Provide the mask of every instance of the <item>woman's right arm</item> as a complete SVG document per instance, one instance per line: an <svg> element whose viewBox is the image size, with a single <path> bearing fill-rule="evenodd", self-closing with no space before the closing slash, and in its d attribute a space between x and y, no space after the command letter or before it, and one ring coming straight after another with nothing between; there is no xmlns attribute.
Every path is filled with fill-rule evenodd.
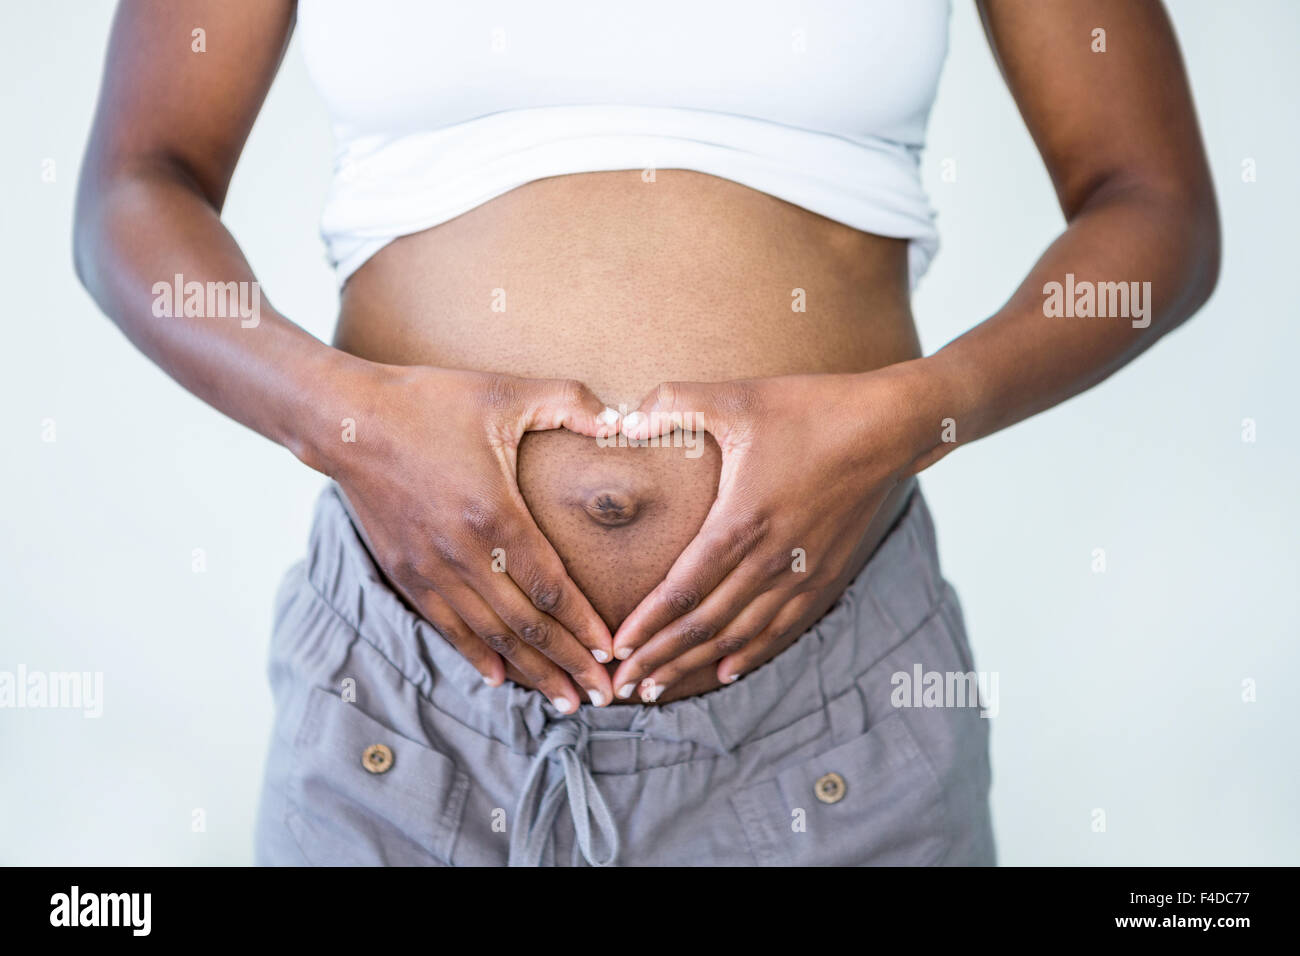
<svg viewBox="0 0 1300 956"><path fill-rule="evenodd" d="M593 436L610 427L598 420L603 405L578 383L370 363L329 347L277 313L261 292L241 251L219 217L238 157L287 46L296 14L293 0L122 0L114 21L101 92L78 190L74 243L76 270L88 291L138 348L190 391L230 417L289 449L304 463L335 478L348 494L379 563L404 596L494 684L505 678L506 660L564 710L580 703L574 683L592 698L612 699L608 676L592 654L611 654L611 636L532 519L515 484L515 451L524 431L562 427ZM186 315L181 301L156 310L156 283L172 286L191 282L245 290L245 303L259 303L257 314ZM355 441L344 441L343 419L354 420ZM197 29L204 31L202 52L195 50Z"/></svg>

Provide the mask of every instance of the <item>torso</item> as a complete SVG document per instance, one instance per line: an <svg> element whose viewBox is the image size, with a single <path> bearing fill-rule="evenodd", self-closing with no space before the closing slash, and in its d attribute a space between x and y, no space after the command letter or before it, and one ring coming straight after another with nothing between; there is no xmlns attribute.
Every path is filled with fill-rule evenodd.
<svg viewBox="0 0 1300 956"><path fill-rule="evenodd" d="M335 345L374 362L484 370L531 377L580 379L610 406L633 408L661 381L716 381L797 373L868 371L920 355L909 304L906 241L869 235L726 180L688 171L659 170L648 183L640 171L587 173L534 181L432 229L392 241L356 272L344 288ZM673 447L598 447L594 440L561 431L527 434L520 448L518 478L522 496L574 579L612 629L655 587L701 525L716 493L720 453L710 439L700 454ZM911 486L895 490L858 552L864 560L900 511ZM718 686L710 671L679 688L678 696ZM839 595L828 594L814 621ZM806 311L795 310L801 289Z"/></svg>

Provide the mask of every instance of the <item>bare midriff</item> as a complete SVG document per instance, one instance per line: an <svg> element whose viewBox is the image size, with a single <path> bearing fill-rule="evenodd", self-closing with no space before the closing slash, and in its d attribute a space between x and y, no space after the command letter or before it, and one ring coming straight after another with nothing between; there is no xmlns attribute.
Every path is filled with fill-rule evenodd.
<svg viewBox="0 0 1300 956"><path fill-rule="evenodd" d="M651 177L638 171L575 174L531 182L442 225L389 243L354 274L344 287L335 346L379 363L480 370L528 377L581 379L610 407L633 410L653 387L664 381L719 381L790 374L864 372L916 357L921 353L909 305L906 241L867 234L729 181L693 172L660 169ZM699 529L716 495L721 455L710 437L695 447L616 447L561 430L526 434L519 451L518 482L525 501L571 575L612 630L658 584ZM857 552L864 561L901 511L911 482L892 493ZM670 689L661 702L718 687L712 667ZM810 626L839 596L828 592L806 621ZM791 448L792 467L801 467L798 448ZM808 409L809 428L816 427L816 409Z"/></svg>

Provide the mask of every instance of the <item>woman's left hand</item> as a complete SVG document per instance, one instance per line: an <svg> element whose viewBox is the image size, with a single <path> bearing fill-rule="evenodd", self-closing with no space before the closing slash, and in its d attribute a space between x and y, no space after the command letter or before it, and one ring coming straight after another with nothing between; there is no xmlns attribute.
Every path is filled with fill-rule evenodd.
<svg viewBox="0 0 1300 956"><path fill-rule="evenodd" d="M717 383L672 383L659 386L622 425L630 440L671 433L676 427L710 432L720 445L722 460L718 495L700 530L661 582L632 612L614 635L615 656L623 660L612 680L617 695L627 699L639 686L641 699L649 703L685 675L717 662L717 678L727 684L781 649L781 640L828 588L838 585L875 514L897 483L939 457L941 426L935 386L920 359L868 373L803 375Z"/></svg>

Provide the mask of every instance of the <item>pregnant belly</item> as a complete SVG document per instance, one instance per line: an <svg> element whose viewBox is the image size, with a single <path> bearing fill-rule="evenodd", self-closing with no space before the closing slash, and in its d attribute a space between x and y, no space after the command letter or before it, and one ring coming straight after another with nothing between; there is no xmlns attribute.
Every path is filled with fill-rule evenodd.
<svg viewBox="0 0 1300 956"><path fill-rule="evenodd" d="M866 371L920 354L907 296L906 243L867 235L728 181L690 172L659 170L649 183L640 172L592 173L543 180L521 187L441 226L388 244L345 285L335 345L372 361L493 371L522 376L581 379L609 406L633 408L661 381L712 381L796 373ZM613 629L662 578L701 525L716 495L720 455L711 438L683 447L604 447L570 432L529 433L520 447L518 481L527 505L574 579ZM869 535L881 536L903 502L902 488L881 512ZM717 682L703 675L692 690L707 690ZM790 449L792 467L798 466L798 449ZM821 611L838 595L827 594Z"/></svg>

